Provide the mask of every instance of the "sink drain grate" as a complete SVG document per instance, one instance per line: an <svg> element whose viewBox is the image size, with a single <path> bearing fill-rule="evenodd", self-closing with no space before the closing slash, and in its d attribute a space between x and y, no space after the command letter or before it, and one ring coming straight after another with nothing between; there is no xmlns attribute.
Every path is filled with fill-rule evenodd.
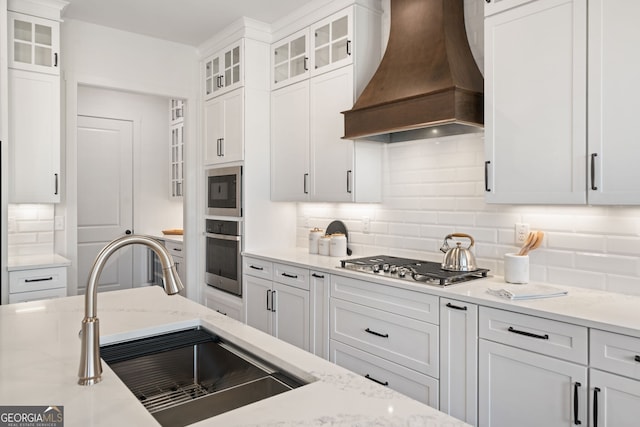
<svg viewBox="0 0 640 427"><path fill-rule="evenodd" d="M137 395L138 398L148 411L153 414L153 413L179 405L186 402L208 395L210 392L205 388L198 384L192 384L187 386L177 387L171 390L158 390L158 392L151 395Z"/></svg>

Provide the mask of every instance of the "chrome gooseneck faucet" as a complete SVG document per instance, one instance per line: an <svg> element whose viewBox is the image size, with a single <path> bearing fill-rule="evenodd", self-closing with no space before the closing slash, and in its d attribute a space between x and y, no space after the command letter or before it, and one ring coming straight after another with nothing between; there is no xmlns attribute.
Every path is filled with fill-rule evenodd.
<svg viewBox="0 0 640 427"><path fill-rule="evenodd" d="M99 322L96 315L97 291L97 283L104 266L111 255L124 246L132 244L141 244L147 246L157 254L162 265L163 285L165 291L169 296L180 292L184 287L177 273L172 257L161 243L150 237L138 235L128 235L114 240L102 249L96 258L90 272L85 295L85 315L82 323L81 334L82 338L78 385L91 385L97 383L101 380L102 368L100 359L99 336Z"/></svg>

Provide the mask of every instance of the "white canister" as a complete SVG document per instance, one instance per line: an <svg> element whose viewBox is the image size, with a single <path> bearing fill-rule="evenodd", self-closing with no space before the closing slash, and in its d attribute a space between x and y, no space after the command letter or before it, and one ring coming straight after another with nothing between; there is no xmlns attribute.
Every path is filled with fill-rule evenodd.
<svg viewBox="0 0 640 427"><path fill-rule="evenodd" d="M527 284L529 281L529 255L523 255L523 256L513 253L508 253L504 255L504 278L507 283L520 284Z"/></svg>
<svg viewBox="0 0 640 427"><path fill-rule="evenodd" d="M335 233L331 235L329 255L337 257L345 257L347 254L347 239L345 235L341 233Z"/></svg>
<svg viewBox="0 0 640 427"><path fill-rule="evenodd" d="M309 253L312 254L318 254L318 250L319 250L318 246L320 237L324 235L324 230L320 229L316 227L316 228L311 229L309 235Z"/></svg>
<svg viewBox="0 0 640 427"><path fill-rule="evenodd" d="M319 238L318 243L318 253L321 255L329 255L331 237L329 236L324 235Z"/></svg>

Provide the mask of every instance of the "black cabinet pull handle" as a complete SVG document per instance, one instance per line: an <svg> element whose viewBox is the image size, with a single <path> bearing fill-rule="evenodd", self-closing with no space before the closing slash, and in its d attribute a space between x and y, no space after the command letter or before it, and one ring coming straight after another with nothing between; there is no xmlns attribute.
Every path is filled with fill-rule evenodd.
<svg viewBox="0 0 640 427"><path fill-rule="evenodd" d="M368 328L366 328L365 331L369 333L380 337L387 338L390 336L387 334L383 334L372 330Z"/></svg>
<svg viewBox="0 0 640 427"><path fill-rule="evenodd" d="M260 271L263 271L264 269L263 267L252 265L250 265L250 268Z"/></svg>
<svg viewBox="0 0 640 427"><path fill-rule="evenodd" d="M372 381L384 386L388 386L389 385L388 381L385 381L383 382L372 377L368 374L366 374L365 377L366 378Z"/></svg>
<svg viewBox="0 0 640 427"><path fill-rule="evenodd" d="M217 312L223 315L227 316L227 313L221 311L217 309L216 308L216 312Z"/></svg>
<svg viewBox="0 0 640 427"><path fill-rule="evenodd" d="M305 173L303 177L303 190L304 194L308 194L309 193L308 188L308 180L309 174L307 173Z"/></svg>
<svg viewBox="0 0 640 427"><path fill-rule="evenodd" d="M224 150L224 138L220 138L220 156L224 156L225 155Z"/></svg>
<svg viewBox="0 0 640 427"><path fill-rule="evenodd" d="M634 361L639 362L640 362L640 355L635 355L634 357Z"/></svg>
<svg viewBox="0 0 640 427"><path fill-rule="evenodd" d="M304 59L304 61L303 66L305 71L309 70L308 69L308 60L309 58L305 56Z"/></svg>
<svg viewBox="0 0 640 427"><path fill-rule="evenodd" d="M593 408L593 427L597 427L598 425L598 393L602 390L598 387L594 387Z"/></svg>
<svg viewBox="0 0 640 427"><path fill-rule="evenodd" d="M173 248L173 251L180 252L183 250L180 248Z"/></svg>
<svg viewBox="0 0 640 427"><path fill-rule="evenodd" d="M281 275L288 278L292 278L296 279L299 277L296 275L294 275L286 273L281 273Z"/></svg>
<svg viewBox="0 0 640 427"><path fill-rule="evenodd" d="M58 173L55 173L54 176L54 195L58 195L59 193L59 177Z"/></svg>
<svg viewBox="0 0 640 427"><path fill-rule="evenodd" d="M592 153L591 156L591 165L590 169L591 181L591 190L595 191L599 189L598 188L595 184L595 158L599 155L596 153Z"/></svg>
<svg viewBox="0 0 640 427"><path fill-rule="evenodd" d="M351 56L351 40L347 40L346 47L346 51L347 55Z"/></svg>
<svg viewBox="0 0 640 427"><path fill-rule="evenodd" d="M58 65L58 53L54 53L54 67L57 67Z"/></svg>
<svg viewBox="0 0 640 427"><path fill-rule="evenodd" d="M530 332L522 331L516 329L510 326L507 331L514 333L534 338L542 339L546 340L550 339L548 334L543 335L535 334Z"/></svg>
<svg viewBox="0 0 640 427"><path fill-rule="evenodd" d="M312 277L323 279L326 277L323 275L321 275L316 273L312 273Z"/></svg>
<svg viewBox="0 0 640 427"><path fill-rule="evenodd" d="M269 304L270 304L270 295L272 291L271 290L267 290L266 302L267 308L268 311L272 311Z"/></svg>
<svg viewBox="0 0 640 427"><path fill-rule="evenodd" d="M466 311L467 309L467 307L465 306L458 306L447 302L446 307L458 310L462 310Z"/></svg>
<svg viewBox="0 0 640 427"><path fill-rule="evenodd" d="M492 163L489 161L485 161L484 172L485 188L485 192L491 192L491 189L489 188L488 179L489 171L488 171L490 163Z"/></svg>
<svg viewBox="0 0 640 427"><path fill-rule="evenodd" d="M53 279L53 277L48 277L46 278L29 279L25 279L25 283L39 282L48 281L52 281Z"/></svg>
<svg viewBox="0 0 640 427"><path fill-rule="evenodd" d="M574 385L574 400L573 404L574 410L574 425L580 425L582 424L580 420L578 419L579 415L579 403L578 392L578 388L582 386L580 382L575 382Z"/></svg>
<svg viewBox="0 0 640 427"><path fill-rule="evenodd" d="M352 193L351 184L351 178L352 172L353 171L349 170L347 172L347 193Z"/></svg>
<svg viewBox="0 0 640 427"><path fill-rule="evenodd" d="M271 311L275 313L276 312L275 297L277 291L273 290L271 293Z"/></svg>

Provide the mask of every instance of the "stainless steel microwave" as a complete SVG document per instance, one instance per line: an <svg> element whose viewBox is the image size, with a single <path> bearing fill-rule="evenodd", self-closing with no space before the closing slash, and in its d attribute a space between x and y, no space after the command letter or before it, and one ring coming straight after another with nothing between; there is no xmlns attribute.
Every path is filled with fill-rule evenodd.
<svg viewBox="0 0 640 427"><path fill-rule="evenodd" d="M242 217L242 166L215 168L207 170L207 196L206 194L207 205L206 214L211 215L234 217Z"/></svg>

